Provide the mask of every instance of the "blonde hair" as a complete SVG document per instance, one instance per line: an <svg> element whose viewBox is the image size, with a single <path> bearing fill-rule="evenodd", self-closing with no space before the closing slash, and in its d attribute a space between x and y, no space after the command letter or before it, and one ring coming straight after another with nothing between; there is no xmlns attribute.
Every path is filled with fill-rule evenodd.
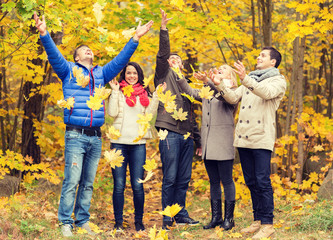
<svg viewBox="0 0 333 240"><path fill-rule="evenodd" d="M234 84L235 87L239 86L238 85L236 73L233 71L232 67L228 66L230 65L225 64L220 66L221 67L225 66L228 70L230 74L230 78Z"/></svg>

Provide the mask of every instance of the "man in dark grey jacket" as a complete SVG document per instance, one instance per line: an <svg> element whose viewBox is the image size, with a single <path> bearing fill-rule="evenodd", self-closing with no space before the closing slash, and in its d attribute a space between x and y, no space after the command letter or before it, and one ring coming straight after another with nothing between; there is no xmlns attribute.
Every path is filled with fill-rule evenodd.
<svg viewBox="0 0 333 240"><path fill-rule="evenodd" d="M181 90L176 82L179 77L176 72L172 69L174 67L179 69L183 68L182 59L176 54L170 54L170 45L168 31L166 27L167 23L172 18L167 18L167 14L161 9L162 19L161 24L159 50L156 61L156 70L154 80L155 87L164 82L168 83L166 91L170 90L172 95L176 95L175 103L178 111L181 107L184 112L188 113L186 120L177 120L172 117L172 113L167 112L164 104L160 103L158 109L157 117L155 125L157 129L167 130L168 134L165 140L160 140L159 147L161 156L163 176L162 191L162 206L163 210L168 206L178 203L182 208L174 218L177 224L184 224L195 225L199 223L191 218L185 208L186 198L186 194L191 177L193 154L193 139L190 137L185 140L184 135L192 132L193 120L192 114L193 114L191 102L185 97L181 95ZM164 215L162 228L166 229L173 224L172 218Z"/></svg>

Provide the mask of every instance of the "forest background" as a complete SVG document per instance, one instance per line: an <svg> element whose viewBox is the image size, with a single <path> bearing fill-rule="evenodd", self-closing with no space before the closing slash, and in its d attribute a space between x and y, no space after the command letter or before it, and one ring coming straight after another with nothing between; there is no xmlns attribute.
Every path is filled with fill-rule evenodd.
<svg viewBox="0 0 333 240"><path fill-rule="evenodd" d="M88 44L95 54L95 64L103 65L116 56L132 35L139 21L145 23L151 19L155 22L149 33L141 39L137 50L131 60L143 65L146 81L152 80L159 40L160 8L166 11L169 17L173 17L168 26L170 34L171 51L179 53L184 61L186 76L194 81L192 71L203 71L225 64L233 65L236 60L242 60L248 72L255 69L256 59L263 46L274 46L282 53L280 72L287 78L288 88L276 116L277 139L272 164L272 179L275 197L284 205L290 207L284 214L304 209L301 215L312 209L328 207L332 203L318 200L317 193L328 171L332 168L333 154L332 146L333 140L332 102L333 60L333 9L332 1L324 0L282 1L266 0L221 1L197 0L146 1L74 0L0 0L0 139L0 178L10 175L19 178L20 192L10 197L0 197L0 236L40 236L47 235L46 227L31 220L44 218L55 224L59 190L45 190L39 184L44 178L50 186L58 186L63 176L64 160L63 156L65 127L61 108L57 105L57 101L63 99L61 83L52 70L39 39L32 17L34 10L46 17L48 29L62 54L71 62L73 50L80 44ZM111 167L102 156L95 184L94 209L101 215L105 209L110 212L102 217L112 222L112 186ZM202 207L200 201L209 201L208 180L202 162L196 159L193 165L194 169L189 195L194 210L199 214L206 212L202 219L209 218L209 206ZM147 159L156 161L157 167L153 178L146 183L148 198L158 200L153 205L157 208L150 214L158 214L160 207L161 174L157 139L148 143ZM237 191L238 209L245 208L249 212L249 193L245 186L239 164L235 164L234 172ZM190 238L200 233L179 230L179 238ZM328 214L328 225L323 230L325 234L332 231L332 214ZM109 150L110 140L103 134L103 151ZM200 126L200 105L196 104L197 120ZM111 119L107 117L103 132L110 126ZM315 205L303 207L304 201ZM146 237L132 233L131 237ZM161 217L156 217L158 228ZM131 210L131 197L127 202ZM43 211L34 212L37 207ZM222 237L218 230L215 235ZM291 231L288 225L284 230ZM240 211L237 216L243 218Z"/></svg>

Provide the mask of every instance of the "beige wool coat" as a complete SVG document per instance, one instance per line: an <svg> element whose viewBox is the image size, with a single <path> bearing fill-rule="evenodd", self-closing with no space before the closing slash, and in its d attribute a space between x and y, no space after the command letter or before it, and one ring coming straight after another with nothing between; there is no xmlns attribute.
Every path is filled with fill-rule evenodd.
<svg viewBox="0 0 333 240"><path fill-rule="evenodd" d="M202 117L201 134L202 156L203 159L212 160L229 160L234 159L235 154L235 150L233 146L234 132L234 113L236 106L226 102L220 95L212 82L208 82L208 86L215 91L215 96L211 100L203 99L199 96L199 90L191 88L185 79L182 79L177 81L183 92L188 94L197 100L202 102Z"/></svg>
<svg viewBox="0 0 333 240"><path fill-rule="evenodd" d="M124 118L124 104L126 104L125 97L123 93L119 90L112 90L111 94L109 98L109 104L108 102L107 112L110 116L114 118L113 126L122 133L122 130L123 122L127 120L125 119ZM142 106L138 100L136 104L140 104L141 108L141 114L150 113L154 115L157 113L158 103L159 105L159 100L156 92L154 92L149 104L147 107ZM152 138L152 131L150 128L147 133L144 137L143 139L147 139Z"/></svg>
<svg viewBox="0 0 333 240"><path fill-rule="evenodd" d="M242 82L242 85L234 91L227 88L222 82L217 88L225 100L232 104L238 103L241 100L239 116L235 131L235 136L234 145L235 147L255 149L265 149L273 151L276 135L276 128L275 115L280 103L280 102L284 95L286 90L286 79L281 75L279 75L265 79L260 82L258 82L254 79L246 75Z"/></svg>

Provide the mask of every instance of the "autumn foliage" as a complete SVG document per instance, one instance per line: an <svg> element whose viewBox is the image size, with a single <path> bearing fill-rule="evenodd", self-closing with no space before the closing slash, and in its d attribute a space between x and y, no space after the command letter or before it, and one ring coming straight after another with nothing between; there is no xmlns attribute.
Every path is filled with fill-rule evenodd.
<svg viewBox="0 0 333 240"><path fill-rule="evenodd" d="M153 89L152 82L158 45L158 36L160 25L160 6L173 18L169 24L171 51L176 52L182 57L186 70L182 73L174 69L179 74L185 74L192 82L192 86L200 90L200 97L209 99L213 93L193 78L193 71L206 71L210 68L226 64L232 65L238 59L242 60L248 72L254 70L257 56L267 40L282 53L281 73L287 77L288 89L277 113L277 139L274 152L272 181L275 197L289 201L316 200L318 190L328 170L332 167L333 155L333 122L332 118L333 74L332 58L333 40L333 21L332 2L325 0L290 1L253 1L248 0L222 1L181 0L161 1L116 1L98 0L94 1L80 0L49 1L41 0L9 0L0 2L0 49L1 53L0 92L0 131L1 135L0 166L0 179L6 174L19 176L26 185L43 178L57 185L62 177L65 126L62 117L62 109L73 106L75 99L63 99L61 82L52 70L39 40L32 17L34 11L45 15L49 31L65 58L72 61L73 50L80 44L86 44L94 51L96 64L103 65L112 59L132 36L139 21L146 22L154 19L152 30L140 40L139 46L131 60L137 62L143 67L145 75L145 85ZM111 119L107 117L103 130L103 153L96 180L96 191L102 195L111 188L100 187L110 175L111 167L117 167L122 161L121 153L109 150L110 139L119 138L119 132L111 126ZM143 182L154 182L160 173L157 139L150 141L145 168L147 175ZM209 190L206 173L202 163L195 161L191 186L193 194L202 194ZM178 108L170 92L158 91L159 99L174 118L183 121L189 114ZM242 205L250 200L249 192L245 186L240 165L235 165L234 170L237 198ZM91 109L99 109L110 93L109 88L99 88L94 96L87 103ZM138 141L152 126L153 116L140 116L142 131L138 136ZM264 8L263 2L271 3L274 7L271 13L271 24L269 29L262 16ZM153 227L148 234L151 239L167 239L167 234ZM0 213L7 213L11 199L0 199ZM83 88L87 81L79 71L74 71L75 77L80 79L79 83ZM303 168L310 163L318 163L317 171L310 172ZM200 126L200 103L190 98L196 105L197 120ZM165 139L167 132L160 131L155 138ZM168 209L168 214L173 215L176 209ZM31 121L31 127L26 127L26 121ZM130 87L123 92L131 94ZM157 182L154 188L161 189ZM55 212L51 208L45 212ZM28 146L35 146L32 151Z"/></svg>

